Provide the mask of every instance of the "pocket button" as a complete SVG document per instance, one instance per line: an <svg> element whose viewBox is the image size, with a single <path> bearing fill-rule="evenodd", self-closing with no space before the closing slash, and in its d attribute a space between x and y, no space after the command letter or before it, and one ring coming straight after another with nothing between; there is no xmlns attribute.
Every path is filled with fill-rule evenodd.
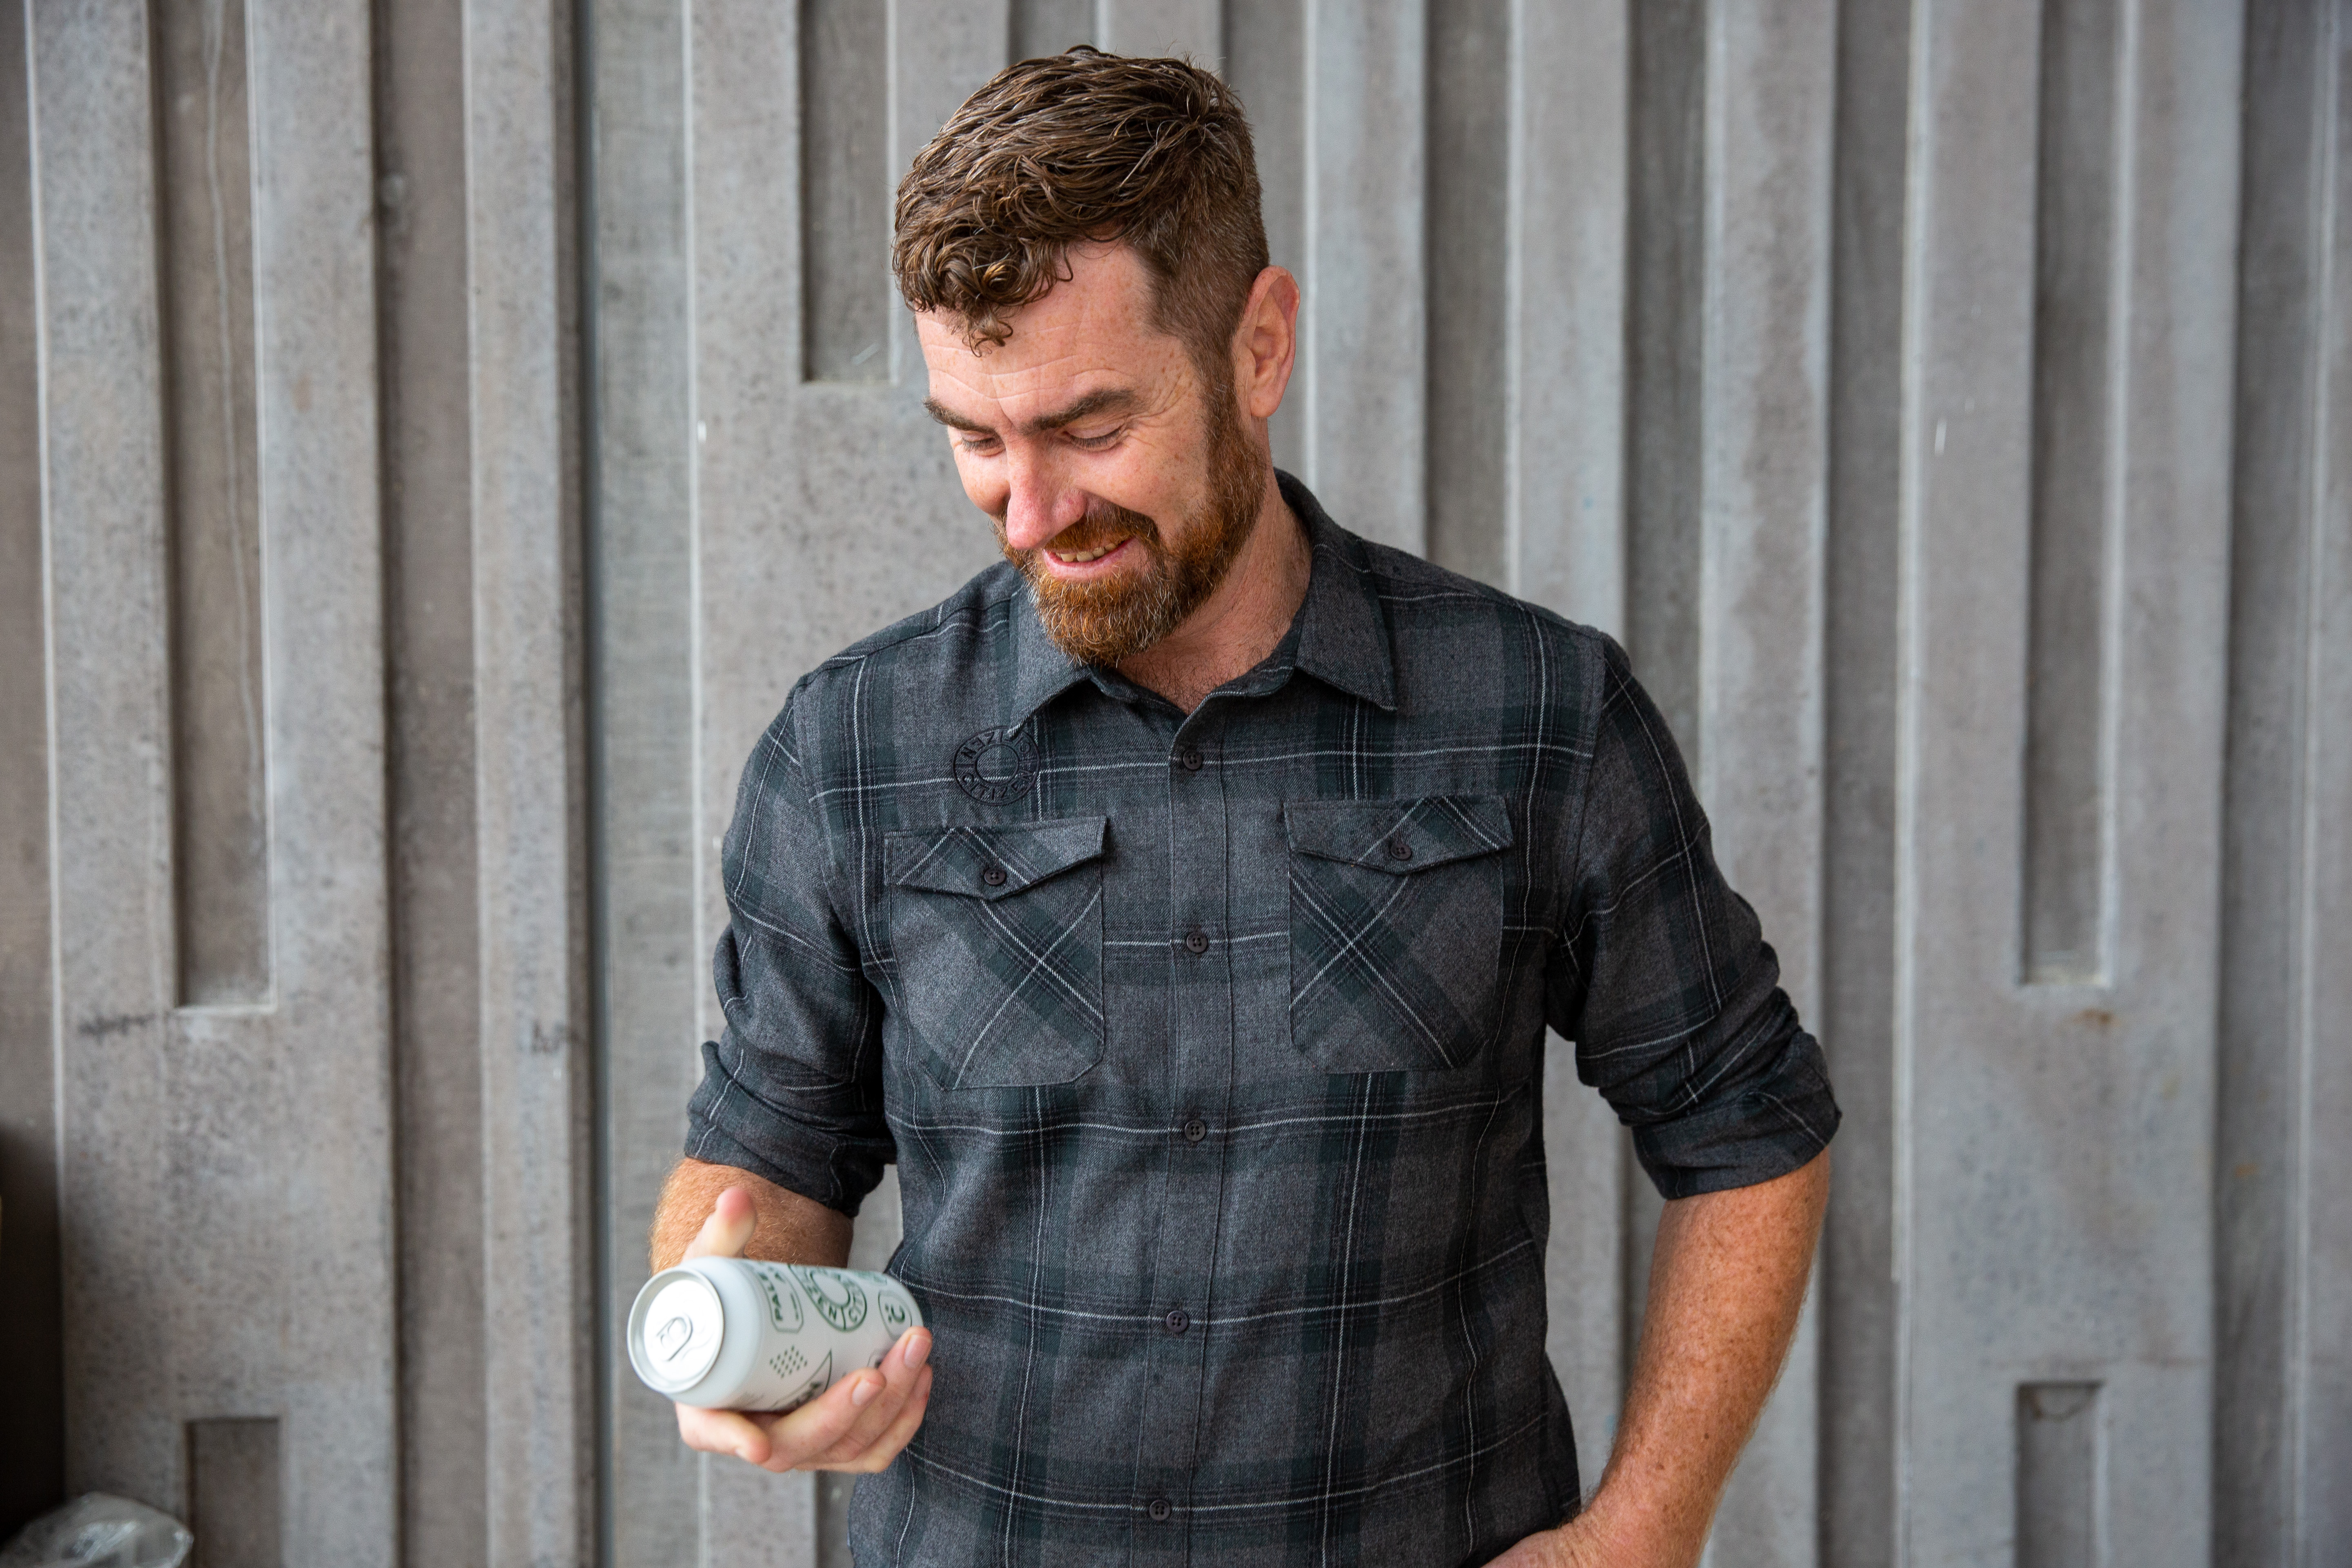
<svg viewBox="0 0 2352 1568"><path fill-rule="evenodd" d="M1003 868L996 866L989 866L982 872L982 880L991 888L1003 886L1007 881L1007 874Z"/></svg>
<svg viewBox="0 0 2352 1568"><path fill-rule="evenodd" d="M1401 862L1411 861L1413 854L1412 847L1402 836L1391 837L1386 846L1386 852L1391 859Z"/></svg>

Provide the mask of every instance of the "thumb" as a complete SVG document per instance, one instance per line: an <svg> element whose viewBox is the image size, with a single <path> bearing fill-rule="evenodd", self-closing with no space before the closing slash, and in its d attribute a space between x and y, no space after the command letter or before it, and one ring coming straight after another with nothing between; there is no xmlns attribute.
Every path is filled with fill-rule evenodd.
<svg viewBox="0 0 2352 1568"><path fill-rule="evenodd" d="M728 1187L717 1197L713 1209L682 1256L687 1258L709 1256L739 1257L752 1236L756 1222L756 1212L750 1194L740 1187Z"/></svg>

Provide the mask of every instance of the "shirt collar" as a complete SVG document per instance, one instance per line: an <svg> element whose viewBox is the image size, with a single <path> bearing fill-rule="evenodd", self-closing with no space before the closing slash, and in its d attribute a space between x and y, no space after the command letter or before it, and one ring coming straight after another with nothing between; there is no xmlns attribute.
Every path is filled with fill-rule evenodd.
<svg viewBox="0 0 2352 1568"><path fill-rule="evenodd" d="M1293 668L1388 711L1395 707L1392 660L1385 614L1377 595L1364 541L1334 523L1307 488L1291 475L1276 470L1281 493L1307 531L1312 555L1307 593L1289 634L1256 672L1242 684L1251 694L1277 689ZM1110 670L1095 671L1071 658L1047 635L1035 611L1032 590L1024 579L1013 604L1012 700L1006 727L1016 729L1051 700L1078 682L1091 679L1124 689L1128 684Z"/></svg>

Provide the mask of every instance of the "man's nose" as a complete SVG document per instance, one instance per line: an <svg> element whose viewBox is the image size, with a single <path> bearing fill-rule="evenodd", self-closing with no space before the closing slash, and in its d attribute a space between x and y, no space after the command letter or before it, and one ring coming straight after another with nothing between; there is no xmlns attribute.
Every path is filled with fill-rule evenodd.
<svg viewBox="0 0 2352 1568"><path fill-rule="evenodd" d="M1085 515L1085 496L1065 482L1055 464L1023 454L1013 454L1009 465L1005 525L1006 542L1016 550L1037 548Z"/></svg>

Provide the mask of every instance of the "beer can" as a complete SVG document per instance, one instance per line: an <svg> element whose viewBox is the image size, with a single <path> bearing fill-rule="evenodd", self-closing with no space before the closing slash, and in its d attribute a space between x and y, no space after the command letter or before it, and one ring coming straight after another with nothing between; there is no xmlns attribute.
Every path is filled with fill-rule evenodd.
<svg viewBox="0 0 2352 1568"><path fill-rule="evenodd" d="M695 1258L656 1274L640 1289L629 1315L625 1338L633 1366L648 1388L679 1403L698 1407L770 1412L794 1410L857 1369L877 1367L900 1335L921 1323L920 1314L903 1284L885 1274L731 1258Z"/></svg>

